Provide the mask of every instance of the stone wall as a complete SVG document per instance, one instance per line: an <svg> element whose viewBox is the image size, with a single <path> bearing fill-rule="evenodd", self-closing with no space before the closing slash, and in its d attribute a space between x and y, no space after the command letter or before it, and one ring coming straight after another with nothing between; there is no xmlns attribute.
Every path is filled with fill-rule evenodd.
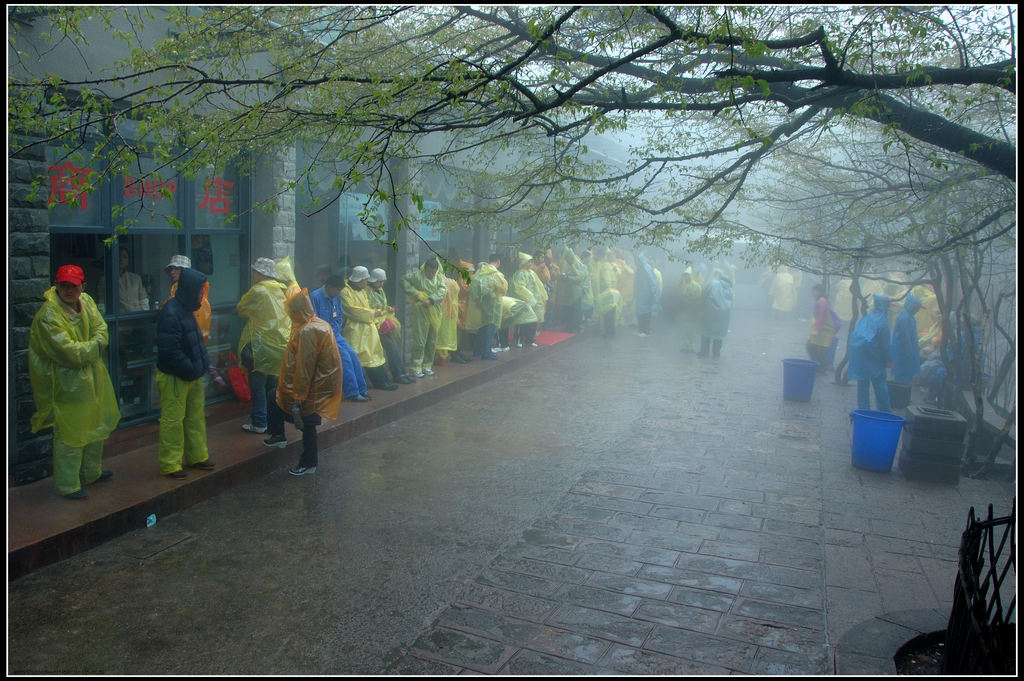
<svg viewBox="0 0 1024 681"><path fill-rule="evenodd" d="M8 158L8 271L9 287L8 310L8 345L10 356L8 367L8 405L9 433L8 456L9 476L15 484L23 484L47 477L52 473L52 428L36 434L30 432L30 422L34 406L28 375L28 348L29 330L33 317L41 305L44 292L50 287L50 243L45 184L33 197L31 183L33 179L45 175L45 160L43 144ZM24 141L12 139L12 146L20 146Z"/></svg>

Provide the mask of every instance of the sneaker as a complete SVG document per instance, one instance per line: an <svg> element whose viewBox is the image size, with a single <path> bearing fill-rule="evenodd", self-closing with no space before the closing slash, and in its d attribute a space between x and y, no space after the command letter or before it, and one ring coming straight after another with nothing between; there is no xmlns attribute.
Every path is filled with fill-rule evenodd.
<svg viewBox="0 0 1024 681"><path fill-rule="evenodd" d="M516 343L516 345L517 348L522 348L523 346L524 345L520 342Z"/></svg>
<svg viewBox="0 0 1024 681"><path fill-rule="evenodd" d="M61 495L65 498L75 500L86 499L88 496L86 492L82 489L80 489L72 493Z"/></svg>
<svg viewBox="0 0 1024 681"><path fill-rule="evenodd" d="M425 368L424 370L423 368L423 373L427 376L434 376L435 372L431 369L429 369Z"/></svg>
<svg viewBox="0 0 1024 681"><path fill-rule="evenodd" d="M530 347L537 348L535 347L540 347L538 343L534 342L530 342Z"/></svg>
<svg viewBox="0 0 1024 681"><path fill-rule="evenodd" d="M177 479L182 479L187 477L186 472L180 469L169 473L162 474L166 477Z"/></svg>
<svg viewBox="0 0 1024 681"><path fill-rule="evenodd" d="M251 424L243 424L242 429L247 432L252 433L259 434L263 434L267 432L267 427L261 427L255 426Z"/></svg>
<svg viewBox="0 0 1024 681"><path fill-rule="evenodd" d="M414 371L412 375L416 378L422 378L426 375L424 371Z"/></svg>
<svg viewBox="0 0 1024 681"><path fill-rule="evenodd" d="M271 447L283 448L287 446L287 442L286 438L282 435L272 435L271 437L263 441L266 446Z"/></svg>
<svg viewBox="0 0 1024 681"><path fill-rule="evenodd" d="M307 474L312 474L316 472L316 467L307 467L297 466L297 467L290 469L289 472L292 475L299 476Z"/></svg>

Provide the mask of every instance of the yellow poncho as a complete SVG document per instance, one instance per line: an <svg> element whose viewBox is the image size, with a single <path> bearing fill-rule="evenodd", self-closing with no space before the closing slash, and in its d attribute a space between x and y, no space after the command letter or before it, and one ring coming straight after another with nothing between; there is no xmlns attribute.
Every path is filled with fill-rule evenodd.
<svg viewBox="0 0 1024 681"><path fill-rule="evenodd" d="M370 302L366 291L353 288L348 281L340 294L344 315L343 336L359 357L362 368L375 368L383 365L386 360L376 323L384 317L378 317L374 307Z"/></svg>
<svg viewBox="0 0 1024 681"><path fill-rule="evenodd" d="M285 295L285 285L275 280L265 279L253 285L242 297L236 307L237 314L247 320L240 337L238 351L240 356L245 344L251 344L254 362L254 370L271 376L279 375L284 354L291 332L291 322L284 309Z"/></svg>
<svg viewBox="0 0 1024 681"><path fill-rule="evenodd" d="M56 288L52 287L44 295L45 302L36 314L31 325L29 343L29 372L36 410L31 419L32 433L53 425L59 438L70 447L81 447L107 438L121 419L113 386L102 356L108 344L107 326L93 299L84 292L80 298L82 312L72 321L58 298Z"/></svg>

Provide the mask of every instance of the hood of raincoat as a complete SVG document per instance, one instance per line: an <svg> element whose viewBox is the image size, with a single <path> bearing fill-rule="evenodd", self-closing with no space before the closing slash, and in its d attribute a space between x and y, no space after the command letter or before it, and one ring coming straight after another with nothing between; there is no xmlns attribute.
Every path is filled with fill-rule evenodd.
<svg viewBox="0 0 1024 681"><path fill-rule="evenodd" d="M923 301L912 294L907 294L904 303L904 310L912 315L922 308Z"/></svg>
<svg viewBox="0 0 1024 681"><path fill-rule="evenodd" d="M521 252L518 253L517 266L520 270L525 267L533 260L533 256L526 253Z"/></svg>
<svg viewBox="0 0 1024 681"><path fill-rule="evenodd" d="M891 300L888 296L877 294L873 294L873 301L874 309L885 311L890 306Z"/></svg>
<svg viewBox="0 0 1024 681"><path fill-rule="evenodd" d="M175 297L184 308L190 311L194 311L199 309L202 303L200 294L207 281L206 276L200 271L190 268L182 268L179 278Z"/></svg>
<svg viewBox="0 0 1024 681"><path fill-rule="evenodd" d="M293 333L300 327L306 324L315 314L307 289L303 288L285 302L285 309L291 320Z"/></svg>
<svg viewBox="0 0 1024 681"><path fill-rule="evenodd" d="M293 268L290 260L290 256L286 256L275 264L275 269L276 275L274 278L283 283L288 284L296 281Z"/></svg>

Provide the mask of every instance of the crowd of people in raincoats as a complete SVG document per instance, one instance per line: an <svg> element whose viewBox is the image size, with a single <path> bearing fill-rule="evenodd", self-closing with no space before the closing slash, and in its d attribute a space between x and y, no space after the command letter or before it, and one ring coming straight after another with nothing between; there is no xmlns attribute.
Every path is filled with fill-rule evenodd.
<svg viewBox="0 0 1024 681"><path fill-rule="evenodd" d="M252 408L244 432L264 435L267 447L286 447L285 422L302 431L303 451L293 475L314 473L317 462L317 428L323 418L336 419L342 401L370 401L370 388L387 391L435 375L435 368L449 361L495 360L508 349L534 347L543 328L576 334L592 323L606 340L629 323L641 338L652 333L652 321L662 309L663 275L650 256L597 246L580 252L565 246L504 258L497 252L475 265L452 254L446 263L432 255L400 277L397 288L406 298L411 349L408 366L402 352L402 325L384 287L389 277L383 268L356 265L337 272L321 266L312 292L297 283L290 259L257 258L251 265L252 285L237 303L236 312L245 322L236 348L247 376ZM84 273L75 265L61 267L30 329L29 367L36 407L32 430L54 427L54 479L57 492L69 498L86 498L84 486L112 477L101 465L103 443L121 419L104 358L108 328L94 301L84 290ZM173 285L157 316L156 382L161 398L158 463L161 475L184 479L187 468L213 469L206 446L204 378L211 367L207 348L210 326L209 283L184 255L175 255L165 269ZM867 409L872 386L878 409L888 410L887 369L897 382L909 383L937 343L935 295L921 288L906 294L890 334L890 296L874 294L874 309L859 322L850 337L850 378L858 382L858 407ZM718 358L729 331L736 268L687 264L673 297L683 351ZM807 353L823 368L831 366L838 330L849 318L849 288L840 281L835 306L827 300L823 286L816 286ZM766 284L773 315L787 316L796 304L799 275L781 267Z"/></svg>
<svg viewBox="0 0 1024 681"><path fill-rule="evenodd" d="M535 348L542 327L578 333L587 322L600 320L605 335L611 338L627 314L635 315L642 336L650 332L651 317L660 309L661 274L642 254L628 261L622 252L597 247L578 256L571 247L528 253L518 253L506 264L496 252L478 266L455 257L446 271L439 258L431 256L400 278L398 287L408 303L411 351L407 367L401 348L402 326L384 288L386 270L358 265L339 273L326 266L317 270L317 287L310 291L297 283L290 259L257 258L251 265L252 286L240 297L235 310L245 322L236 348L247 378L251 406L244 432L263 435L266 447L286 447L285 423L291 423L302 432L303 451L292 475L314 473L317 463L317 429L323 418L336 419L342 401L370 401L369 389L391 390L435 374L435 367L447 361L495 360L512 345ZM31 421L33 432L52 426L54 483L57 493L69 499L87 499L86 486L111 479L113 473L102 468L103 443L121 420L116 395L103 358L109 341L106 321L86 289L84 271L73 264L60 267L30 328L29 367L36 409ZM188 469L213 470L206 442L204 379L212 366L208 350L211 319L208 279L183 255L175 255L164 269L172 283L169 298L161 303L156 322L157 353L155 379L161 397L157 465L161 475L176 479L186 478Z"/></svg>

